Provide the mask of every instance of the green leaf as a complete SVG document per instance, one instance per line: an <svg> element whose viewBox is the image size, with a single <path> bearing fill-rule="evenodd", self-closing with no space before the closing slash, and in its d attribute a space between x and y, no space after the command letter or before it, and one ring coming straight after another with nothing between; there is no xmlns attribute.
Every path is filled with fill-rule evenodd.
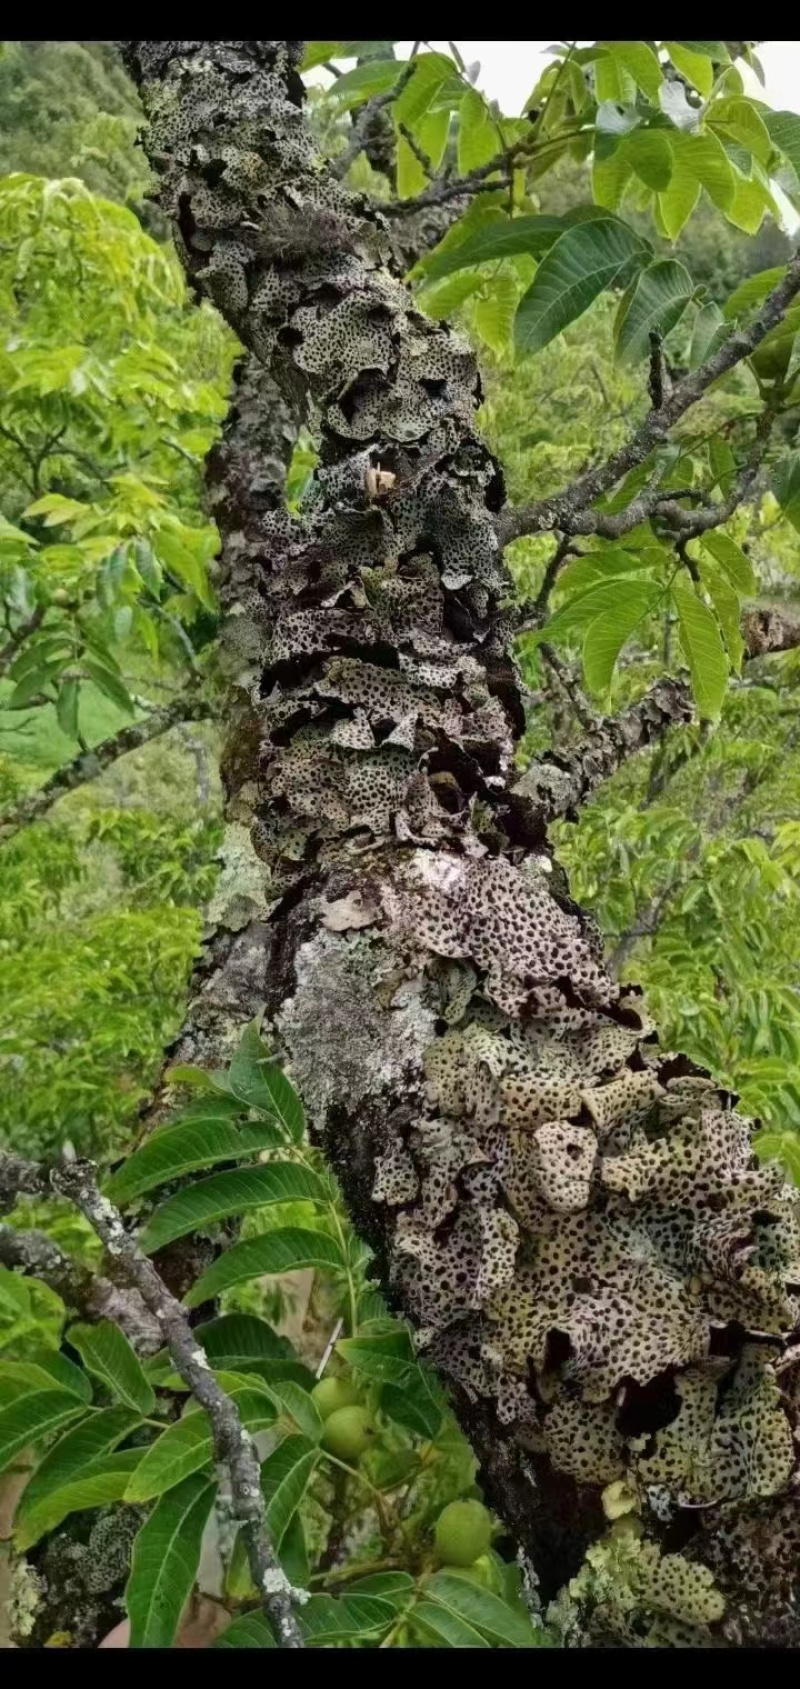
<svg viewBox="0 0 800 1689"><path fill-rule="evenodd" d="M59 1351L43 1347L35 1350L23 1361L17 1362L4 1358L2 1362L2 1372L4 1380L18 1380L32 1388L49 1390L56 1387L66 1390L86 1406L92 1401L92 1389L90 1381L84 1372Z"/></svg>
<svg viewBox="0 0 800 1689"><path fill-rule="evenodd" d="M205 1411L186 1411L182 1418L171 1425L148 1447L126 1490L126 1499L131 1502L144 1502L160 1495L190 1475L209 1465L213 1456L213 1439L209 1420ZM274 1404L261 1389L238 1385L229 1391L238 1408L243 1422L250 1432L268 1429L274 1424L276 1416Z"/></svg>
<svg viewBox="0 0 800 1689"><path fill-rule="evenodd" d="M70 1513L97 1508L123 1499L132 1474L142 1459L142 1449L137 1448L109 1454L96 1460L78 1477L41 1498L37 1506L28 1511L24 1525L16 1532L16 1543L21 1552L27 1550L44 1535L54 1530Z"/></svg>
<svg viewBox="0 0 800 1689"><path fill-rule="evenodd" d="M405 67L397 59L371 61L339 76L329 91L330 97L335 99L340 110L346 111L377 94L387 93L395 86Z"/></svg>
<svg viewBox="0 0 800 1689"><path fill-rule="evenodd" d="M679 147L673 147L673 171L668 188L657 196L656 204L665 237L672 242L676 240L695 209L701 190L700 180L688 163L685 151ZM677 139L676 135L670 134L670 143Z"/></svg>
<svg viewBox="0 0 800 1689"><path fill-rule="evenodd" d="M641 41L615 41L604 43L650 101L657 102L663 74L657 55L648 43Z"/></svg>
<svg viewBox="0 0 800 1689"><path fill-rule="evenodd" d="M348 1595L337 1598L325 1593L314 1595L298 1609L298 1623L308 1646L330 1646L352 1639L378 1635L389 1628L396 1618L394 1605L375 1597Z"/></svg>
<svg viewBox="0 0 800 1689"><path fill-rule="evenodd" d="M270 1116L282 1125L292 1142L299 1143L305 1135L306 1123L302 1104L294 1088L262 1041L257 1022L253 1022L245 1030L228 1072L228 1082L231 1092L249 1107L254 1108Z"/></svg>
<svg viewBox="0 0 800 1689"><path fill-rule="evenodd" d="M197 1231L233 1214L241 1214L277 1202L298 1200L321 1202L326 1199L326 1188L316 1174L299 1164L275 1162L215 1175L181 1190L156 1210L139 1237L139 1244L145 1253L152 1253L190 1231Z"/></svg>
<svg viewBox="0 0 800 1689"><path fill-rule="evenodd" d="M709 126L726 138L739 143L763 165L768 166L772 151L772 143L767 127L751 101L742 95L717 101L709 110L707 120Z"/></svg>
<svg viewBox="0 0 800 1689"><path fill-rule="evenodd" d="M0 1472L5 1471L21 1450L41 1440L85 1410L77 1401L75 1396L62 1389L30 1391L14 1400L0 1410Z"/></svg>
<svg viewBox="0 0 800 1689"><path fill-rule="evenodd" d="M689 667L693 693L701 716L712 721L718 719L726 692L729 665L715 616L692 589L676 581L670 589L678 616L680 640Z"/></svg>
<svg viewBox="0 0 800 1689"><path fill-rule="evenodd" d="M716 433L711 439L708 446L709 460L715 484L718 485L723 496L727 496L736 473L736 463L732 450L720 433Z"/></svg>
<svg viewBox="0 0 800 1689"><path fill-rule="evenodd" d="M250 1612L237 1617L215 1640L211 1646L216 1649L225 1648L273 1648L277 1646L272 1629L264 1612Z"/></svg>
<svg viewBox="0 0 800 1689"><path fill-rule="evenodd" d="M711 130L693 134L677 131L670 136L670 143L674 158L679 162L679 166L689 172L707 192L714 205L724 213L729 213L735 201L737 177L723 146L718 137Z"/></svg>
<svg viewBox="0 0 800 1689"><path fill-rule="evenodd" d="M445 320L456 313L473 294L485 286L485 278L481 273L473 272L460 273L438 285L423 288L417 296L419 302L427 314L435 320Z"/></svg>
<svg viewBox="0 0 800 1689"><path fill-rule="evenodd" d="M50 1494L70 1484L102 1457L110 1453L140 1422L140 1415L118 1406L95 1412L71 1429L48 1450L27 1482L17 1509L15 1523L20 1536L19 1547L21 1552L32 1539L25 1534L28 1521Z"/></svg>
<svg viewBox="0 0 800 1689"><path fill-rule="evenodd" d="M773 143L790 163L796 174L800 179L800 115L792 111L772 111L766 110L763 115L763 120Z"/></svg>
<svg viewBox="0 0 800 1689"><path fill-rule="evenodd" d="M121 709L132 715L136 710L125 684L109 669L92 657L87 655L83 659L87 672L101 693Z"/></svg>
<svg viewBox="0 0 800 1689"><path fill-rule="evenodd" d="M624 155L634 172L645 185L656 191L663 191L668 188L674 165L674 155L670 140L663 130L651 130L639 129L630 135L625 144Z"/></svg>
<svg viewBox="0 0 800 1689"><path fill-rule="evenodd" d="M308 1390L291 1380L269 1382L265 1380L263 1387L283 1418L290 1418L299 1431L313 1443L319 1442L323 1429L323 1422L318 1409Z"/></svg>
<svg viewBox="0 0 800 1689"><path fill-rule="evenodd" d="M464 96L459 107L457 158L458 174L463 176L488 163L500 149L496 128L483 96L475 89L471 88Z"/></svg>
<svg viewBox="0 0 800 1689"><path fill-rule="evenodd" d="M414 1376L403 1387L393 1384L384 1385L381 1396L381 1408L394 1422L404 1426L418 1435L431 1439L435 1438L442 1426L443 1410L432 1391L427 1378L421 1368L417 1368Z"/></svg>
<svg viewBox="0 0 800 1689"><path fill-rule="evenodd" d="M772 477L772 490L786 518L799 533L800 531L800 452L789 453L778 465Z"/></svg>
<svg viewBox="0 0 800 1689"><path fill-rule="evenodd" d="M200 1560L202 1536L216 1496L216 1482L196 1473L162 1497L135 1539L130 1577L125 1592L126 1607L130 1621L130 1648L169 1648L173 1642L184 1606L194 1587Z"/></svg>
<svg viewBox="0 0 800 1689"><path fill-rule="evenodd" d="M366 1575L349 1584L350 1594L371 1595L391 1603L396 1611L403 1609L409 1604L415 1590L415 1581L407 1572L391 1571Z"/></svg>
<svg viewBox="0 0 800 1689"><path fill-rule="evenodd" d="M123 1206L152 1188L218 1162L242 1160L263 1150L279 1148L281 1140L273 1124L263 1123L238 1126L214 1112L214 1102L209 1102L207 1115L188 1116L158 1129L122 1165L106 1184L105 1193L112 1202Z"/></svg>
<svg viewBox="0 0 800 1689"><path fill-rule="evenodd" d="M426 1598L475 1629L491 1644L516 1648L537 1647L538 1639L529 1618L507 1604L498 1596L448 1569L426 1579L423 1587Z"/></svg>
<svg viewBox="0 0 800 1689"><path fill-rule="evenodd" d="M437 1642L451 1648L487 1648L491 1645L477 1630L462 1617L448 1608L431 1601L422 1600L415 1605L412 1616L413 1627L421 1629L423 1642L431 1636Z"/></svg>
<svg viewBox="0 0 800 1689"><path fill-rule="evenodd" d="M417 55L414 73L393 105L393 113L397 124L403 123L413 131L419 121L430 108L435 95L444 82L453 76L454 63L444 55L433 52Z"/></svg>
<svg viewBox="0 0 800 1689"><path fill-rule="evenodd" d="M740 674L745 649L740 630L740 601L738 595L719 569L707 560L704 555L699 565L702 582L710 597L720 625L734 672Z"/></svg>
<svg viewBox="0 0 800 1689"><path fill-rule="evenodd" d="M634 79L618 56L610 53L596 59L595 66L595 88L596 98L599 103L610 101L629 104L635 93L635 84Z"/></svg>
<svg viewBox="0 0 800 1689"><path fill-rule="evenodd" d="M710 553L739 594L747 595L756 592L756 580L753 569L748 557L732 539L720 529L706 531L702 537L702 548Z"/></svg>
<svg viewBox="0 0 800 1689"><path fill-rule="evenodd" d="M784 279L786 272L786 265L765 270L749 277L734 290L724 305L724 316L728 321L747 312L754 306L760 305L767 296Z"/></svg>
<svg viewBox="0 0 800 1689"><path fill-rule="evenodd" d="M691 51L687 43L666 41L664 45L675 68L700 92L705 100L711 93L714 82L713 66L708 57Z"/></svg>
<svg viewBox="0 0 800 1689"><path fill-rule="evenodd" d="M79 729L78 709L80 694L80 684L77 679L71 678L64 681L60 689L56 703L56 712L58 723L63 733L72 740L77 740Z"/></svg>
<svg viewBox="0 0 800 1689"><path fill-rule="evenodd" d="M5 708L12 710L24 708L39 694L45 692L47 687L60 675L71 660L69 655L43 662L38 666L30 669L23 679L18 682L5 704Z"/></svg>
<svg viewBox="0 0 800 1689"><path fill-rule="evenodd" d="M517 349L524 354L539 350L572 322L582 315L601 292L622 277L636 261L644 259L646 248L634 232L617 219L608 218L575 225L564 232L541 262L532 284L520 303L517 313L515 335Z"/></svg>
<svg viewBox="0 0 800 1689"><path fill-rule="evenodd" d="M326 1270L341 1269L344 1264L339 1245L324 1232L292 1228L281 1228L235 1244L212 1263L184 1298L185 1306L192 1308L214 1298L237 1283L250 1279L310 1267Z"/></svg>
<svg viewBox="0 0 800 1689"><path fill-rule="evenodd" d="M118 1325L109 1320L101 1320L92 1325L75 1324L67 1332L67 1340L80 1353L86 1367L104 1382L123 1404L145 1416L152 1414L156 1405L155 1395L146 1378L141 1365L128 1339Z"/></svg>
<svg viewBox="0 0 800 1689"><path fill-rule="evenodd" d="M713 300L699 310L695 319L690 350L689 361L690 368L695 369L716 351L729 332L728 326L718 305Z"/></svg>
<svg viewBox="0 0 800 1689"><path fill-rule="evenodd" d="M391 1382L404 1385L419 1367L408 1331L404 1326L394 1322L387 1328L370 1334L364 1333L358 1337L339 1340L336 1346L338 1354L351 1366L373 1379L382 1383Z"/></svg>
<svg viewBox="0 0 800 1689"><path fill-rule="evenodd" d="M638 601L603 613L590 623L585 636L582 651L582 657L585 680L590 691L600 698L607 694L620 651L643 618L643 614Z"/></svg>
<svg viewBox="0 0 800 1689"><path fill-rule="evenodd" d="M261 1482L266 1505L266 1520L268 1532L274 1547L279 1550L290 1522L301 1503L320 1458L320 1450L303 1436L286 1437L268 1456L261 1467Z"/></svg>
<svg viewBox="0 0 800 1689"><path fill-rule="evenodd" d="M485 297L476 302L473 319L476 332L499 358L510 350L515 313L519 297L519 289L516 279L510 275L500 275L489 283L489 291Z"/></svg>
<svg viewBox="0 0 800 1689"><path fill-rule="evenodd" d="M243 1372L259 1369L261 1365L291 1357L294 1353L288 1339L280 1336L262 1319L250 1314L229 1314L195 1327L195 1333L214 1369Z"/></svg>
<svg viewBox="0 0 800 1689"><path fill-rule="evenodd" d="M662 589L655 582L632 580L629 575L599 581L561 607L545 626L533 636L537 643L542 639L550 641L584 628L597 617L607 612L622 612L629 605L638 604L641 616L651 610L662 595Z"/></svg>
<svg viewBox="0 0 800 1689"><path fill-rule="evenodd" d="M758 180L737 176L735 197L732 205L727 212L728 220L748 235L756 235L766 214L777 216L777 209L771 195Z"/></svg>
<svg viewBox="0 0 800 1689"><path fill-rule="evenodd" d="M300 67L301 73L319 66L336 57L339 43L335 41L311 41L305 43L305 48Z"/></svg>
<svg viewBox="0 0 800 1689"><path fill-rule="evenodd" d="M503 218L482 223L473 233L457 244L438 249L424 263L424 276L426 283L466 268L520 254L538 257L549 249L567 226L562 217L537 215L514 218Z"/></svg>
<svg viewBox="0 0 800 1689"><path fill-rule="evenodd" d="M298 1511L291 1518L282 1538L278 1554L281 1566L289 1580L295 1588L307 1588L310 1582L311 1570L303 1523L301 1515Z"/></svg>
<svg viewBox="0 0 800 1689"><path fill-rule="evenodd" d="M598 135L594 148L592 164L592 187L593 197L598 207L610 213L617 211L624 197L632 172L632 165L626 140L610 140L608 136Z"/></svg>
<svg viewBox="0 0 800 1689"><path fill-rule="evenodd" d="M404 135L399 134L396 143L396 173L397 195L400 200L415 199L423 190L427 184L428 178L415 152Z"/></svg>
<svg viewBox="0 0 800 1689"><path fill-rule="evenodd" d="M684 265L673 259L663 259L651 265L636 278L625 312L615 326L616 355L621 364L631 364L648 356L650 352L650 332L657 331L664 337L675 327L683 315L694 290L692 280Z"/></svg>

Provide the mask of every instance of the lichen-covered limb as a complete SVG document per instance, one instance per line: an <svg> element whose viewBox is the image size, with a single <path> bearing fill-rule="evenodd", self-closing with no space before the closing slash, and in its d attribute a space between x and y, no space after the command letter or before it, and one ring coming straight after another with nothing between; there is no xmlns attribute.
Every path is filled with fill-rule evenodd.
<svg viewBox="0 0 800 1689"><path fill-rule="evenodd" d="M279 1563L268 1536L258 1457L249 1434L244 1429L236 1406L217 1381L180 1304L170 1295L152 1262L139 1249L116 1210L99 1192L94 1168L89 1162L72 1162L51 1171L51 1187L74 1203L101 1239L120 1276L139 1296L158 1324L164 1342L178 1372L210 1418L215 1459L229 1470L233 1515L241 1527L251 1573L265 1611L273 1622L280 1647L301 1648L304 1644L294 1613L295 1593Z"/></svg>
<svg viewBox="0 0 800 1689"><path fill-rule="evenodd" d="M778 1567L795 1553L783 1499L793 1495L796 1371L773 1372L800 1317L798 1200L775 1167L759 1167L751 1148L753 1126L690 1060L659 1051L635 991L610 979L595 934L554 870L545 834L546 806L513 786L513 752L526 715L512 652L511 582L500 557L495 520L503 501L502 475L473 426L480 388L472 351L448 326L427 320L395 279L381 211L347 195L317 156L303 121L298 42L127 43L126 53L152 120L147 144L192 275L297 402L312 402L320 419L321 464L301 524L269 510L242 523L222 499L223 541L256 584L244 633L251 642L250 717L228 787L239 818L248 815L272 904L264 920L263 999L273 1028L387 1290L450 1385L493 1504L530 1552L547 1597L580 1572L587 1550L593 1585L581 1584L586 1626L623 1640L764 1638L781 1626L800 1643L797 1613L776 1572L765 1595L751 1562ZM607 1576L609 1513L630 1505L635 1529L617 1582ZM587 504L604 488L582 478Z"/></svg>
<svg viewBox="0 0 800 1689"><path fill-rule="evenodd" d="M690 688L680 680L662 679L657 682L634 704L618 716L598 719L574 751L564 756L547 755L529 765L513 789L526 795L552 819L559 817L574 819L578 811L601 782L607 779L632 755L658 741L671 727L691 721L693 710Z"/></svg>
<svg viewBox="0 0 800 1689"><path fill-rule="evenodd" d="M129 725L63 766L38 788L26 795L0 814L0 841L6 840L22 828L41 818L61 797L98 777L120 758L160 737L182 722L203 720L211 715L211 704L189 691L168 705L153 710L141 720Z"/></svg>
<svg viewBox="0 0 800 1689"><path fill-rule="evenodd" d="M633 754L656 743L674 726L689 722L694 714L690 686L676 679L661 678L639 700L616 717L589 719L582 712L579 717L587 732L574 751L560 756L550 753L530 764L513 789L531 799L549 821L561 817L573 818L600 783L608 779ZM787 607L750 607L742 613L741 626L746 662L800 647L800 620ZM575 715L584 707L573 697Z"/></svg>

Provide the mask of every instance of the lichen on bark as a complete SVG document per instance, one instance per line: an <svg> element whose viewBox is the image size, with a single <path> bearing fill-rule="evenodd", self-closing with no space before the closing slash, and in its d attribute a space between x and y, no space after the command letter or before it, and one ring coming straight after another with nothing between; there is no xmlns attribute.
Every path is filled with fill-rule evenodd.
<svg viewBox="0 0 800 1689"><path fill-rule="evenodd" d="M263 923L263 1001L307 1104L313 1135L326 1146L388 1291L449 1383L494 1505L531 1554L546 1598L574 1579L583 1634L636 1642L800 1638L793 1594L776 1570L769 1601L751 1591L751 1562L766 1528L776 1568L792 1557L793 1488L796 1369L775 1366L800 1316L798 1201L778 1169L755 1162L751 1121L688 1059L660 1051L636 992L611 980L592 928L551 871L545 798L515 782L513 756L526 705L510 646L512 586L495 538L503 476L473 424L481 386L470 346L447 326L426 319L398 279L380 210L344 191L315 153L303 116L299 42L132 43L124 49L150 115L148 146L189 274L269 369L295 412L319 417L320 466L300 521L242 494L241 472L218 467L217 513L245 617L247 696L235 689L237 744L228 785L237 820L247 817L274 905ZM640 1531L627 1572L599 1552L609 1528L601 1497L622 1480L635 1493ZM610 1598L611 1573L631 1597Z"/></svg>

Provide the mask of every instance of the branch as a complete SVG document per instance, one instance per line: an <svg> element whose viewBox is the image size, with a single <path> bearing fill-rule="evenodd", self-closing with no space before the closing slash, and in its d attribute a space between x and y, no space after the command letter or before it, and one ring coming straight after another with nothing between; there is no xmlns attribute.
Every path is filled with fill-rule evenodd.
<svg viewBox="0 0 800 1689"><path fill-rule="evenodd" d="M41 1279L57 1293L68 1307L73 1308L88 1320L110 1319L122 1329L137 1352L145 1356L155 1354L162 1346L161 1329L135 1289L117 1287L109 1277L95 1274L62 1251L47 1234L35 1229L24 1229L0 1223L0 1265Z"/></svg>
<svg viewBox="0 0 800 1689"><path fill-rule="evenodd" d="M45 606L38 606L26 620L21 623L0 651L0 679L4 675L12 663L21 645L33 634L37 631L43 620L45 613Z"/></svg>
<svg viewBox="0 0 800 1689"><path fill-rule="evenodd" d="M516 631L520 633L538 628L544 620L550 596L564 562L572 555L583 555L568 536L562 536L546 567L539 591L534 599L521 605L520 612L523 619Z"/></svg>
<svg viewBox="0 0 800 1689"><path fill-rule="evenodd" d="M541 643L539 650L546 664L556 677L572 708L574 714L580 725L589 730L593 729L596 719L580 686L571 674L567 665L560 657L551 644Z"/></svg>
<svg viewBox="0 0 800 1689"><path fill-rule="evenodd" d="M502 546L525 535L557 529L565 534L592 533L616 539L669 501L671 494L659 494L656 488L644 493L616 518L590 508L598 498L643 461L665 440L671 427L700 399L711 385L750 355L779 322L800 290L800 249L789 263L784 278L765 301L761 311L749 328L733 330L727 339L707 361L676 384L658 409L652 409L626 443L603 464L584 473L559 493L517 509L508 508L497 518L497 532Z"/></svg>
<svg viewBox="0 0 800 1689"><path fill-rule="evenodd" d="M143 1254L125 1228L121 1215L99 1192L94 1165L85 1161L67 1162L47 1173L36 1165L0 1155L0 1189L9 1189L16 1179L22 1179L24 1190L51 1188L76 1205L102 1241L120 1279L139 1296L156 1323L176 1369L210 1418L215 1461L229 1469L234 1519L240 1524L253 1580L261 1594L262 1606L274 1624L279 1646L295 1649L304 1647L293 1606L299 1597L281 1567L268 1538L259 1461L250 1437L243 1427L237 1408L215 1377L181 1306L168 1290L152 1262Z"/></svg>
<svg viewBox="0 0 800 1689"><path fill-rule="evenodd" d="M496 154L491 160L462 177L453 178L445 175L413 198L395 201L382 208L386 215L393 217L407 217L422 209L443 204L452 199L460 196L469 197L479 192L492 190L507 183L510 178L514 164L528 156L532 156L531 138L527 136L510 147ZM504 181L499 183L489 179L500 174Z"/></svg>
<svg viewBox="0 0 800 1689"><path fill-rule="evenodd" d="M142 720L125 727L87 752L82 753L56 772L41 786L21 799L0 815L0 839L6 840L22 828L39 819L64 795L97 778L120 757L138 749L183 721L206 719L212 714L211 705L192 692L170 704L154 710Z"/></svg>
<svg viewBox="0 0 800 1689"><path fill-rule="evenodd" d="M692 716L691 692L685 682L666 678L656 682L641 699L618 717L590 721L586 737L568 757L553 753L530 765L515 786L515 793L532 799L546 822L558 818L575 819L578 811L599 784L610 777L629 757L661 738L672 726L688 722Z"/></svg>
<svg viewBox="0 0 800 1689"><path fill-rule="evenodd" d="M662 351L662 336L657 330L651 330L649 335L650 347L650 364L648 386L648 391L653 409L660 410L663 404L664 396L664 363Z"/></svg>
<svg viewBox="0 0 800 1689"><path fill-rule="evenodd" d="M331 163L331 174L338 180L343 180L356 158L368 142L370 130L377 115L388 105L397 99L409 81L416 68L416 61L411 59L402 72L396 84L388 92L373 97L362 109L353 125L345 151Z"/></svg>
<svg viewBox="0 0 800 1689"><path fill-rule="evenodd" d="M765 655L781 653L800 646L800 618L781 606L760 607L756 606L744 610L741 620L741 631L746 647L746 657L752 660Z"/></svg>

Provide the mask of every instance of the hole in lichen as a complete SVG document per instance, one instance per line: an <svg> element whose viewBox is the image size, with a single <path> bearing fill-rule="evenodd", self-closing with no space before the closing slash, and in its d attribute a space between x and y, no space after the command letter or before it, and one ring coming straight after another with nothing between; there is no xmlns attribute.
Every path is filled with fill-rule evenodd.
<svg viewBox="0 0 800 1689"><path fill-rule="evenodd" d="M672 1423L679 1411L680 1402L673 1373L663 1372L643 1385L630 1380L625 1380L625 1394L616 1419L617 1428L622 1436L627 1439L654 1433Z"/></svg>
<svg viewBox="0 0 800 1689"><path fill-rule="evenodd" d="M573 1346L569 1335L555 1328L548 1333L545 1348L542 1370L543 1375L560 1371L572 1355Z"/></svg>

